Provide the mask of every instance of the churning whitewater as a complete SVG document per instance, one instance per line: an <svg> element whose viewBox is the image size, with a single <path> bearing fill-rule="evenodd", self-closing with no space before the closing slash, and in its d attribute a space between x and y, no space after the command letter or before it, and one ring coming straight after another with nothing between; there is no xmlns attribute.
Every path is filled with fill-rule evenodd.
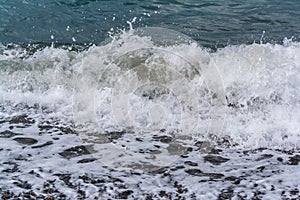
<svg viewBox="0 0 300 200"><path fill-rule="evenodd" d="M297 165L299 161L300 135L299 127L300 115L299 107L300 63L300 44L284 38L283 45L275 44L257 44L228 46L214 51L202 47L187 37L168 30L145 28L147 34L142 34L137 30L130 30L112 38L101 44L80 50L72 50L73 47L48 47L40 48L0 45L0 135L2 142L0 149L0 155L2 162L0 180L2 197L10 198L22 195L45 198L49 195L56 198L163 198L224 198L229 197L249 198L262 197L275 198L281 195L282 198L297 197L299 190ZM167 37L159 41L155 36L155 31L164 31L173 36L169 41Z"/></svg>
<svg viewBox="0 0 300 200"><path fill-rule="evenodd" d="M195 42L170 46L158 46L148 37L143 37L130 33L123 33L121 36L104 45L94 46L82 51L71 51L67 49L48 47L31 52L25 48L19 47L10 48L6 46L1 46L0 67L1 113L2 118L25 114L32 117L49 118L55 118L72 126L77 123L90 122L95 123L93 128L100 132L119 130L126 127L119 123L120 116L111 116L114 108L111 104L113 92L125 90L130 93L132 102L127 111L131 113L132 128L151 130L151 120L149 116L149 101L152 97L141 98L144 94L138 95L138 87L151 83L166 86L165 94L158 94L162 88L151 88L152 92L157 93L150 103L155 104L165 110L164 115L165 124L157 125L157 129L167 128L180 129L180 123L196 123L198 128L194 133L201 134L207 134L204 128L209 129L213 106L222 107L219 113L225 119L218 134L231 137L233 144L254 148L261 147L295 148L299 147L299 129L297 125L300 119L299 106L299 82L300 44L285 39L284 45L258 44L231 46L212 52L199 46ZM137 84L132 81L138 72L140 64L149 69L143 80L136 88L130 89L128 83ZM184 108L180 107L192 107L194 113L187 115L190 119L181 119ZM143 112L144 116L133 116ZM167 80L166 75L174 76ZM190 94L178 94L185 91ZM222 105L213 105L221 101ZM197 119L192 119L194 115L198 115ZM172 79L178 79L176 84Z"/></svg>

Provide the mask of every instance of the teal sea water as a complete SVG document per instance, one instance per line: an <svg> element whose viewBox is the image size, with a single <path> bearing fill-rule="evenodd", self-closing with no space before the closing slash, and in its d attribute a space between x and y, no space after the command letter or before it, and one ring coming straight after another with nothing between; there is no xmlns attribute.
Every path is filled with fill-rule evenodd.
<svg viewBox="0 0 300 200"><path fill-rule="evenodd" d="M37 43L51 43L52 41L58 43L97 44L104 40L108 36L108 32L117 32L121 29L129 29L127 21L131 21L135 16L137 19L133 26L138 27L150 26L167 28L181 32L190 36L204 46L213 47L223 47L229 44L246 44L260 41L264 30L265 32L262 42L281 43L285 37L292 38L299 41L300 27L300 3L296 0L281 1L277 0L259 0L249 1L231 0L227 1L223 0L206 0L202 1L188 0L165 0L143 1L138 0L128 1L122 0L118 1L98 0L70 0L66 1L52 0L47 1L21 0L12 1L6 0L1 0L0 5L0 43L16 43L20 44Z"/></svg>

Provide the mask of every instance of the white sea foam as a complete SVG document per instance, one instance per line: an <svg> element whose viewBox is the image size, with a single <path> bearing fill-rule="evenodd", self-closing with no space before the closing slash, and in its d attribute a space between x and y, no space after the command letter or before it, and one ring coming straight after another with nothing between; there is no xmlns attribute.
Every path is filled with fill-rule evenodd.
<svg viewBox="0 0 300 200"><path fill-rule="evenodd" d="M180 81L189 80L181 84L185 87L198 89L193 97L187 93L185 99L178 103L178 95L166 100L167 96L155 97L160 101L144 106L148 100L141 98L141 94L136 96L131 94L131 117L137 120L137 125L133 125L133 129L149 126L149 110L154 122L161 128L164 124L169 124L170 130L174 130L174 124L182 122L182 105L188 107L191 103L190 98L194 98L198 103L198 108L191 111L189 116L198 116L198 125L197 134L201 136L206 135L213 125L212 109L216 106L226 107L222 111L226 111L224 126L213 133L223 136L227 135L231 137L233 142L246 147L281 147L290 148L299 147L300 141L299 123L300 119L299 103L300 97L299 89L300 71L300 43L284 41L284 45L260 44L229 46L212 53L205 50L195 43L176 44L172 46L157 46L150 37L140 36L130 33L124 33L105 45L93 46L84 51L76 52L50 47L39 50L31 55L21 48L13 49L0 48L0 98L2 115L9 113L14 115L18 112L23 113L22 109L17 109L17 104L24 104L30 106L39 105L37 111L40 115L63 118L70 123L77 122L89 122L96 123L98 131L107 131L123 128L114 116L113 109L111 105L114 86L125 75L134 76L134 71L121 69L115 62L130 52L139 51L146 49L153 51L158 57L164 57L170 61L167 67L171 69L171 60L175 64L193 66L186 71L191 73L193 67L198 70L187 78L179 77ZM226 98L226 102L221 100L221 105L216 105L215 98ZM167 119L166 123L162 123L154 118ZM122 89L126 89L129 85L119 85ZM198 79L194 77L197 71L199 71ZM223 88L219 88L221 84L214 84L222 82ZM169 87L176 82L170 82ZM190 122L194 123L191 117ZM153 62L148 64L153 66Z"/></svg>

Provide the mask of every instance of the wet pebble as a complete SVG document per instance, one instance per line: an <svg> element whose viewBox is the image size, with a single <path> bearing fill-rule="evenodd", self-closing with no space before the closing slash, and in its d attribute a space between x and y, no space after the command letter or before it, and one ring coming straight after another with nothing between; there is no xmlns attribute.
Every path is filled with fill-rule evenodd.
<svg viewBox="0 0 300 200"><path fill-rule="evenodd" d="M72 188L73 186L71 182L70 183L71 175L69 174L54 174L54 175L59 177L59 179L63 181L66 185Z"/></svg>
<svg viewBox="0 0 300 200"><path fill-rule="evenodd" d="M186 169L185 172L191 175L196 176L203 176L203 172L201 170L197 169Z"/></svg>
<svg viewBox="0 0 300 200"><path fill-rule="evenodd" d="M126 191L119 192L117 196L117 198L121 199L125 199L129 198L130 195L134 193L132 190L124 190Z"/></svg>
<svg viewBox="0 0 300 200"><path fill-rule="evenodd" d="M67 159L69 159L74 157L78 157L79 156L91 154L93 151L92 146L87 146L81 145L73 147L72 147L63 151L58 154Z"/></svg>
<svg viewBox="0 0 300 200"><path fill-rule="evenodd" d="M120 132L110 132L105 134L106 138L107 137L111 140L116 140L122 137L123 137L123 135L127 132L123 131L118 131Z"/></svg>
<svg viewBox="0 0 300 200"><path fill-rule="evenodd" d="M191 166L198 166L198 164L194 162L190 161L185 161L184 164Z"/></svg>
<svg viewBox="0 0 300 200"><path fill-rule="evenodd" d="M19 180L19 181L12 183L15 185L21 188L26 189L31 189L32 188L31 183L30 185L27 181L23 181Z"/></svg>
<svg viewBox="0 0 300 200"><path fill-rule="evenodd" d="M208 155L204 156L204 161L207 162L208 162L214 165L219 165L226 162L230 160L230 159L219 156L213 155Z"/></svg>
<svg viewBox="0 0 300 200"><path fill-rule="evenodd" d="M258 161L271 158L274 156L271 154L263 154L257 159L255 160Z"/></svg>
<svg viewBox="0 0 300 200"><path fill-rule="evenodd" d="M95 158L87 158L85 159L79 160L78 163L87 163L92 162L98 160Z"/></svg>
<svg viewBox="0 0 300 200"><path fill-rule="evenodd" d="M0 132L0 138L10 138L18 135L22 135L22 134L11 132L13 131L5 130L7 131Z"/></svg>
<svg viewBox="0 0 300 200"><path fill-rule="evenodd" d="M226 189L221 191L221 193L218 197L218 200L223 200L232 199L233 195L233 191L234 192L232 188L230 187Z"/></svg>
<svg viewBox="0 0 300 200"><path fill-rule="evenodd" d="M20 171L17 164L12 162L4 162L3 164L13 165L11 166L13 167L2 170L2 172L9 173L19 172Z"/></svg>
<svg viewBox="0 0 300 200"><path fill-rule="evenodd" d="M22 137L19 137L12 139L21 144L28 145L32 145L37 143L38 142L37 140L33 138Z"/></svg>
<svg viewBox="0 0 300 200"><path fill-rule="evenodd" d="M156 135L154 136L153 137L154 141L159 141L163 143L169 143L174 139L171 137L166 135L162 135L160 136Z"/></svg>
<svg viewBox="0 0 300 200"><path fill-rule="evenodd" d="M298 164L300 161L300 155L296 155L292 157L290 157L289 162L290 165L298 165Z"/></svg>
<svg viewBox="0 0 300 200"><path fill-rule="evenodd" d="M20 116L16 116L12 117L10 121L8 122L11 124L21 124L25 126L30 125L35 123L35 120L31 118L26 115L18 115Z"/></svg>
<svg viewBox="0 0 300 200"><path fill-rule="evenodd" d="M292 195L295 195L299 194L299 190L296 188L290 191L291 196Z"/></svg>
<svg viewBox="0 0 300 200"><path fill-rule="evenodd" d="M231 181L235 184L239 184L241 180L241 178L233 176L229 176L225 178L225 180L230 181Z"/></svg>

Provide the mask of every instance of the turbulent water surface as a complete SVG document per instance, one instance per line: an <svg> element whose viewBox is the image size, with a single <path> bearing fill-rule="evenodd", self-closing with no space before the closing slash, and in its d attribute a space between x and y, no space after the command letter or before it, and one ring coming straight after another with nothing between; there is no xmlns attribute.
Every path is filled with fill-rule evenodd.
<svg viewBox="0 0 300 200"><path fill-rule="evenodd" d="M299 199L300 153L300 45L299 41L300 5L297 1L212 1L102 1L72 0L68 1L12 1L0 0L0 189L0 198L5 199L23 198L60 199L259 199Z"/></svg>

